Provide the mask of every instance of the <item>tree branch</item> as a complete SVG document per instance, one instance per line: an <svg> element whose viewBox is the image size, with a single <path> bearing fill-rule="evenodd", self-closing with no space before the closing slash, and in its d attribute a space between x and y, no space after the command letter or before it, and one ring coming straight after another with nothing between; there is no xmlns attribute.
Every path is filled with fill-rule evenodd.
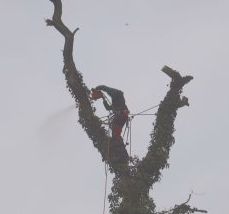
<svg viewBox="0 0 229 214"><path fill-rule="evenodd" d="M175 205L174 208L170 209L171 210L158 212L155 214L188 214L197 212L202 213L207 213L207 211L205 210L201 210L194 207L192 207L189 205L188 204L191 199L191 195L192 196L190 193L188 200L185 202L179 205Z"/></svg>
<svg viewBox="0 0 229 214"><path fill-rule="evenodd" d="M138 169L138 173L139 179L145 180L145 187L143 188L149 189L156 182L160 180L161 170L168 166L168 161L170 149L173 144L174 144L175 140L173 136L174 130L174 123L177 113L178 108L188 105L188 100L185 96L181 99L180 95L182 91L183 86L193 79L192 75L183 77L176 71L172 69L167 66L162 68L162 72L166 74L171 78L170 89L164 99L160 104L158 109L156 121L153 131L151 135L151 139L147 154L142 160L139 164Z"/></svg>
<svg viewBox="0 0 229 214"><path fill-rule="evenodd" d="M77 69L74 62L73 57L73 51L74 35L80 28L76 28L72 33L68 28L61 20L62 14L62 4L61 0L50 0L54 5L54 12L52 20L48 19L46 21L47 26L53 26L59 32L63 35L65 39L64 50L63 49L64 65L63 72L65 76L68 88L75 100L79 108L79 122L82 126L91 140L92 140L94 145L98 150L102 156L103 160L106 160L109 164L110 170L119 173L126 173L127 169L128 161L124 159L121 164L113 161L108 158L108 146L111 139L107 134L107 131L102 127L102 123L100 119L94 114L95 110L89 97L90 91L87 87L83 81L82 75ZM127 153L123 146L122 151Z"/></svg>
<svg viewBox="0 0 229 214"><path fill-rule="evenodd" d="M154 213L155 205L149 194L149 190L153 184L160 180L161 170L168 166L169 151L174 142L173 131L174 133L174 122L177 114L177 110L185 105L189 105L186 97L181 98L180 96L183 86L189 82L194 77L188 76L182 77L178 72L166 66L161 70L171 78L170 89L162 102L160 103L155 124L154 129L151 135L151 140L147 155L140 161L136 159L131 170L131 176L128 177L128 180L115 178L112 194L110 195L111 201L115 201L114 206L112 203L112 209L116 211L113 213ZM122 197L122 202L118 203L120 200L120 194Z"/></svg>

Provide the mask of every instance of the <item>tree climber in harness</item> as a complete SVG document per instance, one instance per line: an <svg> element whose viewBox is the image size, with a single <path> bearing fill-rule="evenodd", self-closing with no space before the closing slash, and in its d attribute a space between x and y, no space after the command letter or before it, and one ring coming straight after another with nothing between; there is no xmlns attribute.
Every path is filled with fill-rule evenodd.
<svg viewBox="0 0 229 214"><path fill-rule="evenodd" d="M94 89L92 89L91 98L92 100L96 100L101 98L103 99L103 103L106 110L111 111L114 115L111 122L112 136L112 142L114 143L109 144L109 154L107 157L110 161L118 163L126 163L129 159L129 157L122 139L121 135L122 129L125 124L128 120L128 117L129 111L125 103L125 99L122 91L117 89L111 88L104 85L99 85L101 86L98 86ZM109 104L103 92L106 92L111 98L112 102L113 103Z"/></svg>
<svg viewBox="0 0 229 214"><path fill-rule="evenodd" d="M121 135L122 129L126 122L127 122L128 118L129 111L125 103L125 99L122 91L120 90L105 86L106 85L101 85L92 90L91 98L94 100L101 98L103 99L103 103L106 110L111 111L113 112L114 116L111 123L112 133L112 137L113 141L118 142L122 141L122 139ZM112 103L110 106L109 104L105 98L105 97L101 91L105 92L111 97Z"/></svg>

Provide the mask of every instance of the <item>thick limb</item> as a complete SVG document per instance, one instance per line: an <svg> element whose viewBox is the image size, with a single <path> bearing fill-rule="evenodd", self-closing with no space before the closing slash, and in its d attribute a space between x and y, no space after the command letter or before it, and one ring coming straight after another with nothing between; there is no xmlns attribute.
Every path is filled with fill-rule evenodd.
<svg viewBox="0 0 229 214"><path fill-rule="evenodd" d="M167 66L161 68L163 72L168 75L171 79L170 89L164 99L160 104L158 109L156 121L153 131L151 135L151 139L147 154L146 155L139 164L138 169L138 176L145 180L145 184L148 189L156 182L160 180L161 170L168 166L168 162L169 154L171 147L174 144L175 140L173 136L174 130L174 123L177 113L178 109L183 106L188 105L187 98L181 98L180 96L184 85L194 78L189 76L182 77L178 72L172 69Z"/></svg>
<svg viewBox="0 0 229 214"><path fill-rule="evenodd" d="M90 91L87 87L83 81L83 78L81 74L77 69L74 62L72 53L73 51L74 36L78 29L78 28L72 32L69 29L63 22L61 18L62 16L62 4L61 0L50 0L54 5L54 13L52 19L47 19L46 22L48 26L53 26L59 32L63 35L65 39L64 50L63 49L64 65L63 72L64 72L68 88L75 100L79 108L79 122L82 126L91 140L92 140L93 144L98 150L102 156L103 160L107 160L108 142L112 139L107 135L107 131L102 127L102 123L98 117L94 113L94 108L89 98ZM117 164L112 162L113 161L108 161L111 170L121 174L123 170L127 171L128 167L121 167ZM127 166L128 162L127 161L121 164Z"/></svg>

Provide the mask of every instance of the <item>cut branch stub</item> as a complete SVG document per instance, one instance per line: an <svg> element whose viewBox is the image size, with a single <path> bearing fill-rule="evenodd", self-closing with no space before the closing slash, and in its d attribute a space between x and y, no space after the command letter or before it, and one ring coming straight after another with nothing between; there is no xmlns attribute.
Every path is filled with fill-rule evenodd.
<svg viewBox="0 0 229 214"><path fill-rule="evenodd" d="M178 71L174 70L168 66L164 66L161 70L166 74L172 79L171 83L172 85L175 81L176 82L175 85L181 89L182 89L182 87L193 79L193 77L191 76L186 76L182 77Z"/></svg>

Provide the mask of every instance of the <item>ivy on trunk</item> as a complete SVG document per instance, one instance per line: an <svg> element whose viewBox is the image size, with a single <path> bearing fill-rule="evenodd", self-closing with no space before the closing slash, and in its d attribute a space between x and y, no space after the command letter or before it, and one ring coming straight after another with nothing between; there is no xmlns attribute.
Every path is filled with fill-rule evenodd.
<svg viewBox="0 0 229 214"><path fill-rule="evenodd" d="M89 97L90 91L83 81L82 75L76 68L73 57L73 50L74 36L79 29L77 27L74 31L70 31L68 27L62 22L62 4L61 0L50 0L54 6L54 11L52 19L47 19L46 24L53 27L64 36L65 40L63 54L64 61L63 72L65 76L67 87L72 95L77 105L79 117L79 122L86 133L91 140L94 146L102 156L102 160L108 163L110 172L115 174L113 181L113 185L111 189L111 193L108 197L110 204L110 213L115 214L185 214L198 212L207 213L207 211L191 207L188 203L191 197L184 203L177 205L166 211L156 211L156 207L154 201L149 195L149 191L156 182L160 181L161 176L161 172L164 168L169 167L168 161L170 150L175 141L173 136L174 130L174 122L179 108L189 105L187 97L180 97L184 86L194 78L191 76L181 76L180 73L166 66L162 67L162 72L170 77L170 87L165 97L160 104L156 116L156 121L153 128L147 154L141 161L138 157L133 158L131 162L127 160L118 162L108 158L107 155L108 147L111 141L110 137L105 129L102 125L102 121L95 115L95 108ZM123 145L122 152L127 153Z"/></svg>

